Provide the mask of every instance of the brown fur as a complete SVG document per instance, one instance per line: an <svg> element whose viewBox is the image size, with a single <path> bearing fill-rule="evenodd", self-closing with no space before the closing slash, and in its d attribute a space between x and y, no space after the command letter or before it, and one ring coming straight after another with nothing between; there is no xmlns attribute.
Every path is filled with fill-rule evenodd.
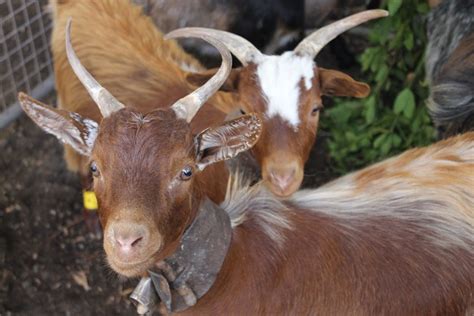
<svg viewBox="0 0 474 316"><path fill-rule="evenodd" d="M217 280L209 293L183 315L221 314L232 315L470 315L474 305L474 226L473 193L474 181L474 133L470 133L424 148L419 148L342 178L327 187L312 192L323 191L319 201L332 192L335 196L335 205L347 207L347 215L340 214L322 202L311 210L294 205L300 197L313 193L306 190L286 204L290 211L284 213L293 228L280 231L286 242L281 247L264 232L250 203L246 220L234 229L232 246ZM396 203L395 210L402 213L406 199L413 199L407 219L396 213L358 212L359 205L367 195L374 199L367 204L375 209L387 207L386 202ZM443 204L443 223L429 222L436 214L424 214L424 209L430 209L433 202ZM454 236L462 238L468 244L448 245L448 239ZM411 191L398 202L391 197L405 189ZM398 173L392 166L401 166L418 174ZM438 184L432 192L426 185L426 180L434 179ZM458 223L449 229L450 217L460 219ZM449 165L452 176L439 167ZM439 233L436 228L444 228L449 231ZM348 196L337 196L346 189Z"/></svg>
<svg viewBox="0 0 474 316"><path fill-rule="evenodd" d="M230 315L414 315L464 315L468 307L473 304L471 296L474 283L472 271L474 257L459 249L453 249L449 255L460 259L451 260L438 251L431 253L428 249L432 248L423 236L426 232L422 231L407 236L406 231L409 223L387 219L368 219L356 233L348 233L342 223L330 217L295 209L290 215L294 230L284 232L286 240L284 249L276 249L274 241L270 240L250 219L235 230L232 246L217 281L208 294L198 301L197 305L181 315L225 314ZM403 249L403 256L393 248Z"/></svg>

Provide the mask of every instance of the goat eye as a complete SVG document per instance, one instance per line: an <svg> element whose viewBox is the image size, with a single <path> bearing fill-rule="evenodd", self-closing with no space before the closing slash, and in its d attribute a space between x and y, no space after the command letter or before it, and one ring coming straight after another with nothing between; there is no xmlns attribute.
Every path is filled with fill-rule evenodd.
<svg viewBox="0 0 474 316"><path fill-rule="evenodd" d="M321 109L321 107L317 106L313 108L311 113L312 115L316 115Z"/></svg>
<svg viewBox="0 0 474 316"><path fill-rule="evenodd" d="M188 166L186 166L186 167L182 169L180 176L181 179L185 181L190 179L192 175L193 171L192 167Z"/></svg>
<svg viewBox="0 0 474 316"><path fill-rule="evenodd" d="M240 113L243 115L247 114L246 113L243 109L240 109Z"/></svg>
<svg viewBox="0 0 474 316"><path fill-rule="evenodd" d="M98 177L100 173L98 168L95 162L92 162L90 165L90 170L92 174L94 177Z"/></svg>

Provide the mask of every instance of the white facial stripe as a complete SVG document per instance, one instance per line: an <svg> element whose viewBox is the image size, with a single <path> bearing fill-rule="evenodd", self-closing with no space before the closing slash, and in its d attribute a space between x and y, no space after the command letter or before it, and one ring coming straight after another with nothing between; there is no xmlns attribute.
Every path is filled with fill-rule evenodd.
<svg viewBox="0 0 474 316"><path fill-rule="evenodd" d="M265 56L257 67L257 76L264 95L267 100L267 113L268 117L279 115L296 129L299 123L298 104L300 93L299 83L301 79L304 79L304 83L306 90L311 89L312 84L314 61L309 57L296 55L292 52L287 52L279 56Z"/></svg>

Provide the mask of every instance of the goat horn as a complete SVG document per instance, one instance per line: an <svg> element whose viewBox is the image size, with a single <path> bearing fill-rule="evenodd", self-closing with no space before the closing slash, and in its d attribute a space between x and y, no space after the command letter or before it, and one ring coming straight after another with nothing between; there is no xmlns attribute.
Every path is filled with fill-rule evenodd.
<svg viewBox="0 0 474 316"><path fill-rule="evenodd" d="M204 34L200 34L196 36L204 40L214 46L220 53L222 60L221 66L211 79L208 80L205 84L186 96L175 102L172 106L178 118L186 119L189 124L200 108L213 94L217 92L222 85L227 80L232 68L232 57L229 51L224 44L217 40Z"/></svg>
<svg viewBox="0 0 474 316"><path fill-rule="evenodd" d="M311 56L313 59L318 54L320 50L336 37L342 33L367 21L378 18L388 16L388 12L384 10L375 9L377 10L369 10L358 13L332 23L319 29L308 36L303 40L299 44L294 50L294 52L303 55Z"/></svg>
<svg viewBox="0 0 474 316"><path fill-rule="evenodd" d="M250 62L254 62L262 57L262 54L255 46L245 39L237 35L228 32L212 29L196 27L186 27L188 28L183 28L172 31L164 36L167 39L182 37L188 38L193 37L202 38L203 35L217 40L224 44L241 63L245 66Z"/></svg>
<svg viewBox="0 0 474 316"><path fill-rule="evenodd" d="M109 92L97 82L81 63L74 50L71 43L70 33L72 20L70 17L67 22L66 31L66 51L68 60L74 72L97 105L103 117L107 117L114 112L126 107L121 103Z"/></svg>

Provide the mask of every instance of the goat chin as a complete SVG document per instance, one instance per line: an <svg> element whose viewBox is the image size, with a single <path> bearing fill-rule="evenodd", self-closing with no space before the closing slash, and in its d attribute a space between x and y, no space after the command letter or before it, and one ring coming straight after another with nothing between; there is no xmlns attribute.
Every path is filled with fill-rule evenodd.
<svg viewBox="0 0 474 316"><path fill-rule="evenodd" d="M122 276L129 278L137 277L145 274L149 269L153 267L156 261L155 256L148 257L148 258L142 261L136 262L125 262L118 260L112 256L107 255L107 261L109 265L114 271Z"/></svg>

